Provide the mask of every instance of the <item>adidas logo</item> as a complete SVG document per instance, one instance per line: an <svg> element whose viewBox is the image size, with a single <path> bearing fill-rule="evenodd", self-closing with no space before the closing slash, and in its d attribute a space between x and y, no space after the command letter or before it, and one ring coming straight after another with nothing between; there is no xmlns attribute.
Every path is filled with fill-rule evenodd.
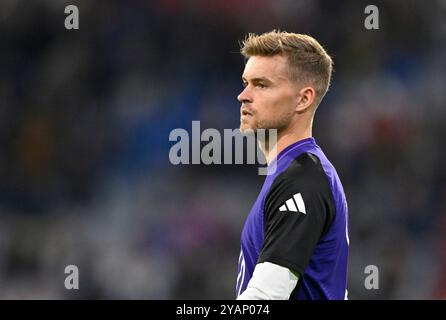
<svg viewBox="0 0 446 320"><path fill-rule="evenodd" d="M297 193L291 198L286 201L279 209L280 211L284 211L299 212L305 214L306 214L306 210L304 202L301 193Z"/></svg>

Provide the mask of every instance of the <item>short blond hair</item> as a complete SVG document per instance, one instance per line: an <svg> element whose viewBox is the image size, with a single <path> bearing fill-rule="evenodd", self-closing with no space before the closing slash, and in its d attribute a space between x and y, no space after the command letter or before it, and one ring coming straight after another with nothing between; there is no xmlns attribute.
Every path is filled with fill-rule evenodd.
<svg viewBox="0 0 446 320"><path fill-rule="evenodd" d="M267 56L282 55L286 57L290 66L290 76L292 80L296 80L305 85L308 84L314 88L316 93L315 105L318 105L328 90L330 84L333 67L333 63L331 58L317 40L307 35L294 33L290 33L283 31L273 30L273 31L257 35L253 33L248 34L241 45L241 53L247 60L252 56Z"/></svg>

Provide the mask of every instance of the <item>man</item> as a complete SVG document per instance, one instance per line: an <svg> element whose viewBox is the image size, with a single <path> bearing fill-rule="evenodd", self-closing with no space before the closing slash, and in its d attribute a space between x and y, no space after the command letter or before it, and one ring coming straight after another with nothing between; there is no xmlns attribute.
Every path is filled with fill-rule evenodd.
<svg viewBox="0 0 446 320"><path fill-rule="evenodd" d="M246 220L241 237L241 251L238 264L237 299L347 299L348 219L347 205L342 185L336 172L312 136L312 124L315 112L329 87L332 70L332 60L316 40L306 35L273 31L260 35L250 34L243 42L241 52L247 60L242 78L244 89L237 98L241 103L241 118L240 131L245 132L261 129L277 129L277 143L271 145L267 142L261 146L270 167L276 168L266 179L259 195Z"/></svg>

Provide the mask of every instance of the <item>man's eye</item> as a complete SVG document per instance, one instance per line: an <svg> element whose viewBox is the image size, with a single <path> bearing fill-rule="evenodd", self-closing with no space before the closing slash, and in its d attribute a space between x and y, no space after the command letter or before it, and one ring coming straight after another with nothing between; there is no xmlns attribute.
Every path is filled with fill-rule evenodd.
<svg viewBox="0 0 446 320"><path fill-rule="evenodd" d="M256 86L260 88L266 88L266 85L262 84L263 83L258 83Z"/></svg>

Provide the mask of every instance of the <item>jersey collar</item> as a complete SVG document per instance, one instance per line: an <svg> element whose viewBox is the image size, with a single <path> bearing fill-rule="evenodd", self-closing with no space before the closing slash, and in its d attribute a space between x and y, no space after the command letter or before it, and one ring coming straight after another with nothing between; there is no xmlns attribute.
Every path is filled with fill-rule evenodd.
<svg viewBox="0 0 446 320"><path fill-rule="evenodd" d="M279 153L277 157L268 165L268 168L274 168L278 164L275 162L279 162L282 159L290 152L295 149L300 147L308 143L315 143L315 139L314 137L310 137L295 142L289 145Z"/></svg>

